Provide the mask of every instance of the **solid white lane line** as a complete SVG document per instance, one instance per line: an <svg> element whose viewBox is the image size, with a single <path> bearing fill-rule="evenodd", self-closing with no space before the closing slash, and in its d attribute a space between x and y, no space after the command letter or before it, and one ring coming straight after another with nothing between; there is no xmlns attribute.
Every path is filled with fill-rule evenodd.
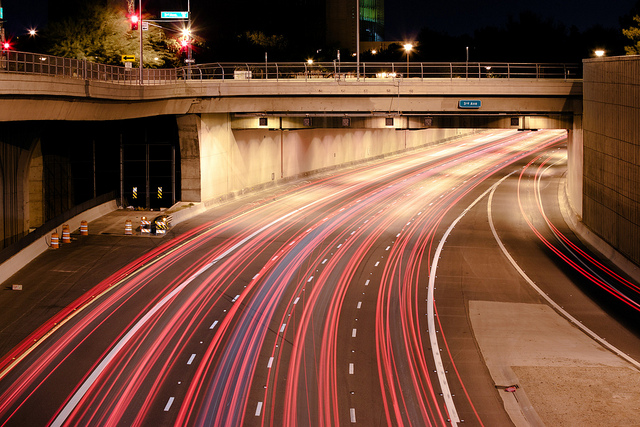
<svg viewBox="0 0 640 427"><path fill-rule="evenodd" d="M492 190L489 188L470 204L452 223L442 237L434 254L433 260L429 276L427 304L427 311L428 329L432 353L433 358L436 366L436 371L451 424L456 426L460 421L447 380L436 332L435 321L434 299L435 281L440 254L449 235L460 220L483 198Z"/></svg>
<svg viewBox="0 0 640 427"><path fill-rule="evenodd" d="M607 348L636 367L640 369L640 362L634 359L616 347L611 344L591 330L570 314L554 301L543 291L533 281L517 264L504 245L498 235L492 220L492 210L491 206L495 189L502 180L494 186L489 198L488 205L488 214L489 224L495 239L503 253L512 265L529 285L545 299L554 309L589 336L603 346Z"/></svg>
<svg viewBox="0 0 640 427"><path fill-rule="evenodd" d="M170 397L164 408L164 412L168 412L169 411L171 407L173 402L174 402L174 397Z"/></svg>
<svg viewBox="0 0 640 427"><path fill-rule="evenodd" d="M187 363L187 365L191 365L196 356L196 354L192 354L189 359Z"/></svg>

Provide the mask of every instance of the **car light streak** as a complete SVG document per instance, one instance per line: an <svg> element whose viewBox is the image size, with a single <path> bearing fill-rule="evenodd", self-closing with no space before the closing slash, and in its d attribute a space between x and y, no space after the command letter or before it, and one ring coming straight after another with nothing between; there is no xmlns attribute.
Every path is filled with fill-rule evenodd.
<svg viewBox="0 0 640 427"><path fill-rule="evenodd" d="M458 403L464 399L478 422L482 423L454 363L434 302L437 264L447 237L459 219L447 227L441 224L448 213L466 214L458 205L474 191L480 192L500 170L562 139L557 132L530 134L508 131L467 139L463 145L437 148L344 171L281 192L276 196L238 209L175 238L106 279L44 326L26 341L0 362L0 425L13 425L67 372L73 372L46 416L51 425L141 425L162 415L164 423L178 425L307 425L330 426L356 422L367 425L374 415L358 406L367 398L380 407L380 418L390 425L451 425L459 422ZM348 350L366 348L372 366L370 370ZM357 389L357 393L345 397L348 386ZM452 397L452 389L465 391Z"/></svg>

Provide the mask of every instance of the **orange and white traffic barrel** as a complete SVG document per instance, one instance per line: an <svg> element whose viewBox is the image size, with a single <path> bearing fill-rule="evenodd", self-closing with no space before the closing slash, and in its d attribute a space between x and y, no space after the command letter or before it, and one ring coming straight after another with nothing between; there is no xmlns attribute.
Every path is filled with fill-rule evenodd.
<svg viewBox="0 0 640 427"><path fill-rule="evenodd" d="M143 216L141 219L141 223L140 230L142 234L150 234L151 228L151 221L147 219L147 218Z"/></svg>
<svg viewBox="0 0 640 427"><path fill-rule="evenodd" d="M82 222L81 220L80 231L80 235L86 236L87 234L88 236L88 222L84 220Z"/></svg>
<svg viewBox="0 0 640 427"><path fill-rule="evenodd" d="M54 249L58 249L59 247L59 236L55 231L51 236L51 248Z"/></svg>
<svg viewBox="0 0 640 427"><path fill-rule="evenodd" d="M125 235L131 235L133 234L132 227L132 221L130 220L126 220L125 223Z"/></svg>
<svg viewBox="0 0 640 427"><path fill-rule="evenodd" d="M70 231L68 223L63 225L62 236L62 243L71 243Z"/></svg>

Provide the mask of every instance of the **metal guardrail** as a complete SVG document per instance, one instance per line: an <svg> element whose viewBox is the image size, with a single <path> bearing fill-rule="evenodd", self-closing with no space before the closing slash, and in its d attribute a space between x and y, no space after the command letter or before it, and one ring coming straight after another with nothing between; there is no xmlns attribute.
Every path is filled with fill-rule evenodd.
<svg viewBox="0 0 640 427"><path fill-rule="evenodd" d="M474 79L495 78L514 79L518 78L537 79L577 79L582 77L582 68L580 64L530 63L410 63L361 62L359 66L355 63L322 62L321 63L217 63L196 65L178 69L178 79L204 80L208 79L237 80L259 79L280 80L306 80L331 79L345 81L363 81L375 79L450 79Z"/></svg>
<svg viewBox="0 0 640 427"><path fill-rule="evenodd" d="M0 72L43 75L61 77L135 85L140 84L140 72L138 68L133 68L95 63L90 61L71 58L66 58L48 55L13 51L5 51L0 58ZM177 69L143 69L143 84L167 84L177 81Z"/></svg>
<svg viewBox="0 0 640 427"><path fill-rule="evenodd" d="M484 62L468 63L362 62L358 64L354 62L320 62L316 63L298 62L276 63L214 63L167 69L144 69L141 82L139 68L130 68L119 66L100 64L91 61L40 54L12 51L5 51L0 58L0 72L32 74L54 76L135 85L169 84L186 80L227 80L316 81L329 79L348 82L387 79L395 80L404 79L448 79L452 81L456 79L475 80L488 78L507 79L525 78L530 79L578 79L582 77L582 68L580 64L526 63L496 63Z"/></svg>

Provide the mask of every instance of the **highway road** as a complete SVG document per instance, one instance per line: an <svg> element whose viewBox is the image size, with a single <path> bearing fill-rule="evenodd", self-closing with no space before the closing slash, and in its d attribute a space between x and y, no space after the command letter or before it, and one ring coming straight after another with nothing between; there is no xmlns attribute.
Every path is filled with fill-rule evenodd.
<svg viewBox="0 0 640 427"><path fill-rule="evenodd" d="M494 314L545 308L575 324L575 329L632 369L640 368L640 345L637 326L639 287L582 247L563 221L558 204L558 186L566 167L566 134L562 131L519 132L494 130L410 154L352 168L270 192L268 196L211 211L169 233L164 242L92 286L0 359L0 426L65 425L289 425L510 425L514 418L509 409L513 395L535 401L536 393L508 392L498 378L525 371L499 373L485 325ZM524 416L545 418L540 414L524 409Z"/></svg>

